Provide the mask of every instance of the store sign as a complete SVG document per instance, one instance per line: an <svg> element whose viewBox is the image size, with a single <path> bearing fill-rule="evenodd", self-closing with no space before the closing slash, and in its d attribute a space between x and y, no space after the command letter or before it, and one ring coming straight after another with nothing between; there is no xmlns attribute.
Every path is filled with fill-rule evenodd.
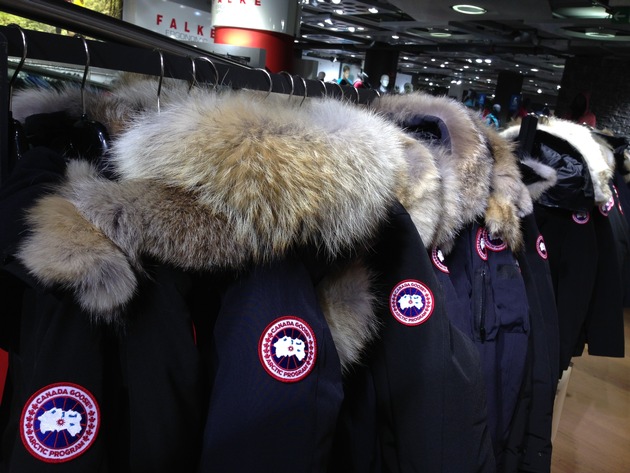
<svg viewBox="0 0 630 473"><path fill-rule="evenodd" d="M298 3L294 0L212 0L212 24L217 27L232 27L275 32L295 36L297 27Z"/></svg>
<svg viewBox="0 0 630 473"><path fill-rule="evenodd" d="M214 31L212 27L212 20L210 12L167 1L143 0L132 1L128 0L123 3L123 20L175 39L195 44L203 49L203 45L214 42Z"/></svg>

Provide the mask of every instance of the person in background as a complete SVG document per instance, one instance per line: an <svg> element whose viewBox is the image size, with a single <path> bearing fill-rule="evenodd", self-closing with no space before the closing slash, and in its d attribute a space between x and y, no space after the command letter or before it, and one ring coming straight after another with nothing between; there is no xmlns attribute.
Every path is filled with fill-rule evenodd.
<svg viewBox="0 0 630 473"><path fill-rule="evenodd" d="M581 124L585 124L588 126L595 128L596 126L596 117L590 110L590 93L586 92L579 92L574 98L570 106L570 114L568 118L572 121Z"/></svg>
<svg viewBox="0 0 630 473"><path fill-rule="evenodd" d="M492 126L497 129L501 128L500 127L500 123L499 114L501 111L501 106L498 104L494 104L492 107L492 111L486 115L485 119L485 123L490 126Z"/></svg>
<svg viewBox="0 0 630 473"><path fill-rule="evenodd" d="M405 83L403 87L404 87L404 93L407 94L412 93L413 91L413 87L411 83L407 82L408 83Z"/></svg>
<svg viewBox="0 0 630 473"><path fill-rule="evenodd" d="M472 89L468 89L465 94L463 98L463 102L465 106L469 108L473 108L473 109L477 107L477 93Z"/></svg>
<svg viewBox="0 0 630 473"><path fill-rule="evenodd" d="M326 73L324 71L320 71L317 76L317 80L324 81Z"/></svg>
<svg viewBox="0 0 630 473"><path fill-rule="evenodd" d="M352 84L351 80L349 78L350 70L350 66L348 65L344 65L342 69L342 75L338 82L339 85L347 85L351 86Z"/></svg>
<svg viewBox="0 0 630 473"><path fill-rule="evenodd" d="M389 77L387 74L383 74L380 79L380 84L378 89L379 93L383 94L389 92L388 88L389 84Z"/></svg>

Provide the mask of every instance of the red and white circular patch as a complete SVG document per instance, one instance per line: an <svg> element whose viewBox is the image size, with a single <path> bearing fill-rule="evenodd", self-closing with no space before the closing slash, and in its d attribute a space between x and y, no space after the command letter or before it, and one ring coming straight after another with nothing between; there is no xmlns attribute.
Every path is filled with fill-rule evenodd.
<svg viewBox="0 0 630 473"><path fill-rule="evenodd" d="M313 330L305 321L297 317L285 316L275 320L266 327L259 341L259 358L264 368L270 376L280 381L288 383L298 382L306 377L312 370L315 364L317 347L316 338Z"/></svg>
<svg viewBox="0 0 630 473"><path fill-rule="evenodd" d="M487 249L495 252L499 252L507 249L507 244L501 237L493 235L486 229L484 229L483 236L483 240Z"/></svg>
<svg viewBox="0 0 630 473"><path fill-rule="evenodd" d="M404 280L396 285L391 292L390 297L390 311L396 320L404 325L411 326L416 326L422 324L428 320L432 314L435 304L433 295L430 289L422 282L415 280Z"/></svg>
<svg viewBox="0 0 630 473"><path fill-rule="evenodd" d="M539 235L536 241L536 249L538 253L542 258L546 260L548 257L546 246L542 235Z"/></svg>
<svg viewBox="0 0 630 473"><path fill-rule="evenodd" d="M579 224L585 224L589 222L590 218L590 214L586 211L581 211L583 212L576 212L572 214L572 217L573 221Z"/></svg>
<svg viewBox="0 0 630 473"><path fill-rule="evenodd" d="M615 204L614 202L614 198L611 196L609 200L604 204L602 204L599 208L600 213L604 216L608 216L609 212L613 208Z"/></svg>
<svg viewBox="0 0 630 473"><path fill-rule="evenodd" d="M29 453L37 459L50 463L60 463L70 461L86 452L95 441L100 425L100 412L99 407L93 395L86 389L78 385L70 383L58 383L44 387L31 396L25 405L21 415L20 430L22 442Z"/></svg>
<svg viewBox="0 0 630 473"><path fill-rule="evenodd" d="M479 227L476 234L476 245L475 243L477 253L482 260L487 261L488 255L486 247L485 232L484 228Z"/></svg>
<svg viewBox="0 0 630 473"><path fill-rule="evenodd" d="M449 269L444 263L445 258L442 251L439 248L435 247L431 251L431 258L434 265L441 271L449 275Z"/></svg>

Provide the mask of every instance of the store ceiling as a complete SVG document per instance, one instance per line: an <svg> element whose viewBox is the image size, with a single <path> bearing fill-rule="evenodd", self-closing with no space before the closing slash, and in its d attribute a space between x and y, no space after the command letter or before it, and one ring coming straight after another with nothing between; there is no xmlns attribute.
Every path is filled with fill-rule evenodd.
<svg viewBox="0 0 630 473"><path fill-rule="evenodd" d="M600 55L630 57L630 0L605 0L601 2L586 0L465 0L467 4L482 7L487 13L475 15L459 13L451 8L458 1L428 0L303 0L301 25L296 47L303 50L303 57L334 58L339 61L361 64L369 48L394 48L399 51L398 73L418 74L418 83L446 87L457 80L481 92L494 92L498 70L518 71L524 75L523 88L524 93L554 97L557 93L566 58L576 55Z"/></svg>

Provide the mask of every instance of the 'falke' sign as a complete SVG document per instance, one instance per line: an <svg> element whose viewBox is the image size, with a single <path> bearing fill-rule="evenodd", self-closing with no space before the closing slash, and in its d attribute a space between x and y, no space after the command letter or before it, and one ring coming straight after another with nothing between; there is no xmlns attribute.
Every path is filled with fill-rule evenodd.
<svg viewBox="0 0 630 473"><path fill-rule="evenodd" d="M214 31L210 12L197 9L173 2L165 1L156 2L152 0L137 0L133 1L125 1L123 5L123 20L175 39L197 44L201 48L209 43L214 43Z"/></svg>

